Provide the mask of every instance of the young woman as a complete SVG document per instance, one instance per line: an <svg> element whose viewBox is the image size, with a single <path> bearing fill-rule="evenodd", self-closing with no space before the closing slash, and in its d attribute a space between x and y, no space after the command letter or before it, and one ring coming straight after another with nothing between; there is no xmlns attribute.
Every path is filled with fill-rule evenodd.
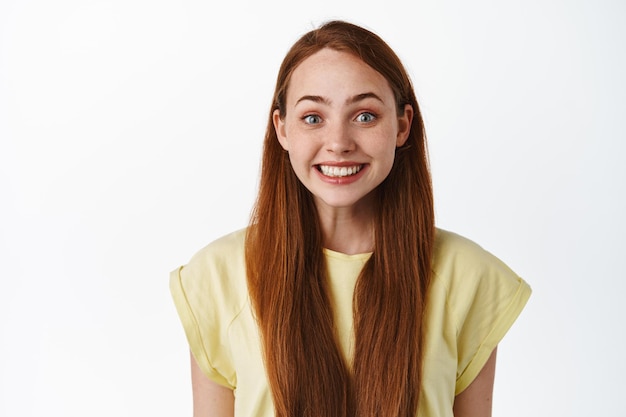
<svg viewBox="0 0 626 417"><path fill-rule="evenodd" d="M171 290L190 345L195 416L332 417L346 416L429 417L490 416L497 345L517 317L531 293L528 285L499 260L469 240L434 227L433 200L422 119L409 77L396 55L383 40L366 29L336 20L306 34L290 49L280 69L265 138L259 194L249 227L216 240L196 254L188 264L171 273Z"/></svg>

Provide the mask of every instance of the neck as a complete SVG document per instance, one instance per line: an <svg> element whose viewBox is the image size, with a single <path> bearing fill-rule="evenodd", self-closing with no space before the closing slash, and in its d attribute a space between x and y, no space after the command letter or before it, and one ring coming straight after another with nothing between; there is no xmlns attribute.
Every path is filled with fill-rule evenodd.
<svg viewBox="0 0 626 417"><path fill-rule="evenodd" d="M374 247L373 221L374 215L371 205L360 204L360 205L347 208L336 208L325 206L318 204L317 206L322 232L324 247L331 250L347 254L354 254L372 252Z"/></svg>

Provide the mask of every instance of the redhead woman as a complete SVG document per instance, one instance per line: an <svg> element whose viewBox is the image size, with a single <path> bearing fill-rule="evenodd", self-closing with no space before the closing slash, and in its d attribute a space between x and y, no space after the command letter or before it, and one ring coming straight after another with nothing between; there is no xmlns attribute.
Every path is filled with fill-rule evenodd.
<svg viewBox="0 0 626 417"><path fill-rule="evenodd" d="M410 79L398 57L380 37L364 28L336 20L304 35L289 50L280 68L265 137L259 191L249 227L213 241L171 274L170 288L190 345L194 416L325 417L355 416L404 417L490 416L497 345L519 315L530 295L530 287L501 261L466 238L435 227L432 192L423 123Z"/></svg>

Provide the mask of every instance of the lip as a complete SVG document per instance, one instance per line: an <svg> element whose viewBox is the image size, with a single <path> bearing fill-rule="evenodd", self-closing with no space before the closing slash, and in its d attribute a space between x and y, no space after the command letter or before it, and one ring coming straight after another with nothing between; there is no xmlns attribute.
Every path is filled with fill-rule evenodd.
<svg viewBox="0 0 626 417"><path fill-rule="evenodd" d="M323 161L325 162L316 163L315 166L323 165L341 167L346 167L362 165L367 165L363 163L355 161Z"/></svg>

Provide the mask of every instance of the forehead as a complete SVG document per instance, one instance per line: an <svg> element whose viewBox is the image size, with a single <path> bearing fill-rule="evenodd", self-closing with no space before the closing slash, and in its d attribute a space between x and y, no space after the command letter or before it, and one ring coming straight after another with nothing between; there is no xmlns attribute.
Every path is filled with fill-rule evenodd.
<svg viewBox="0 0 626 417"><path fill-rule="evenodd" d="M308 57L299 64L292 73L287 90L287 101L295 100L302 95L320 95L331 98L372 92L393 102L393 93L385 77L358 57L351 53L325 48Z"/></svg>

